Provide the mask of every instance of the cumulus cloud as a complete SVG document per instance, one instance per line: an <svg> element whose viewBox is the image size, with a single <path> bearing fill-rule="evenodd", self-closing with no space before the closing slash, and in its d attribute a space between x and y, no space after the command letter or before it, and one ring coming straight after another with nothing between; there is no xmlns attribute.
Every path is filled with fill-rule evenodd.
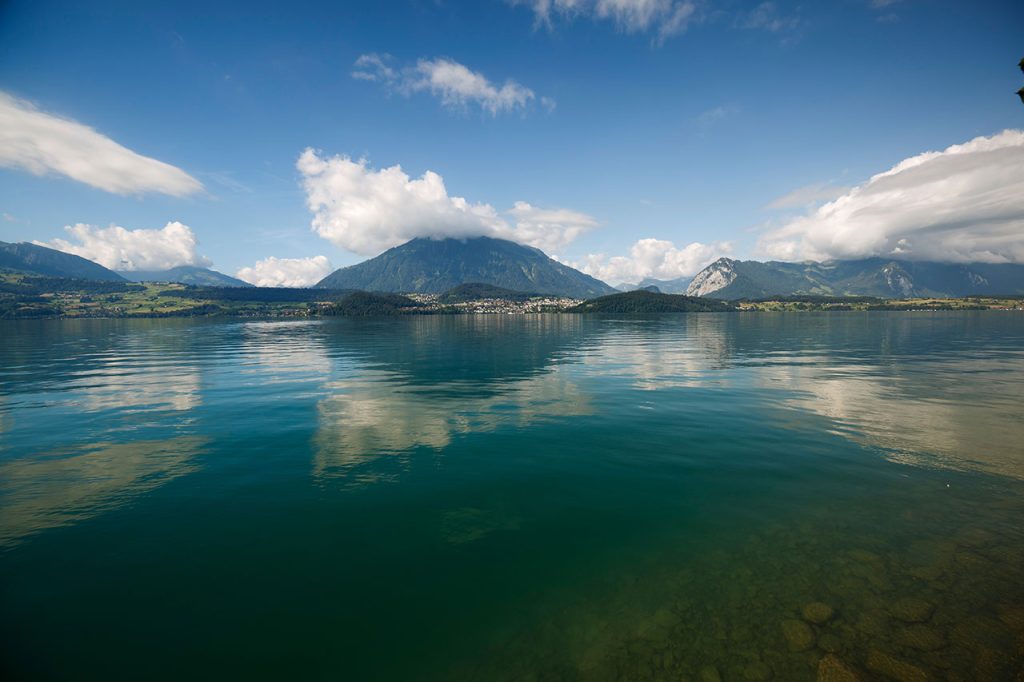
<svg viewBox="0 0 1024 682"><path fill-rule="evenodd" d="M637 241L631 248L629 256L614 256L609 258L604 254L591 254L579 262L565 262L569 265L606 282L621 283L638 283L647 277L666 280L692 276L712 262L732 252L732 245L728 242L716 242L708 244L694 242L678 249L672 241L648 238Z"/></svg>
<svg viewBox="0 0 1024 682"><path fill-rule="evenodd" d="M526 110L537 97L532 90L512 80L507 80L500 86L491 82L483 74L473 71L464 65L449 58L421 59L414 65L396 69L390 65L393 60L389 55L365 54L356 59L352 76L357 79L381 83L391 90L407 96L420 92L428 92L441 100L444 106L463 110L473 103L494 116L507 111ZM543 96L542 103L550 112L554 107L554 100Z"/></svg>
<svg viewBox="0 0 1024 682"><path fill-rule="evenodd" d="M256 262L253 266L240 269L235 276L239 279L260 287L311 287L335 270L326 256L319 255L314 257L302 258L282 258L270 257Z"/></svg>
<svg viewBox="0 0 1024 682"><path fill-rule="evenodd" d="M1024 262L1024 130L1010 130L909 158L839 197L765 235L758 245L759 255L782 260L854 258L873 256L953 262Z"/></svg>
<svg viewBox="0 0 1024 682"><path fill-rule="evenodd" d="M363 255L373 255L417 237L458 237L489 236L512 240L546 250L562 248L598 223L595 219L583 213L564 209L547 209L516 201L505 217L489 204L468 202L465 198L449 195L442 176L429 170L418 178L412 178L398 165L378 170L371 169L365 160L355 161L345 156L325 157L308 148L299 158L297 167L302 176L309 209L313 212L312 228L318 235L347 250Z"/></svg>
<svg viewBox="0 0 1024 682"><path fill-rule="evenodd" d="M0 91L0 166L25 170L36 175L59 174L108 192L125 195L159 193L180 197L200 191L203 185L184 171L166 163L133 152L87 126L75 121L40 111L31 103Z"/></svg>
<svg viewBox="0 0 1024 682"><path fill-rule="evenodd" d="M81 223L64 227L73 241L62 239L35 243L86 258L114 270L130 271L141 270L145 271L160 270L186 265L209 267L212 261L197 254L198 242L191 228L179 222L169 222L163 228L129 230L115 224L105 229Z"/></svg>
<svg viewBox="0 0 1024 682"><path fill-rule="evenodd" d="M545 209L533 206L530 203L519 201L507 212L514 218L514 228L503 227L495 235L534 246L546 252L556 251L567 246L577 238L597 225L597 221L589 215L567 209Z"/></svg>
<svg viewBox="0 0 1024 682"><path fill-rule="evenodd" d="M695 18L696 4L690 0L511 0L515 4L526 4L533 10L538 24L551 27L555 15L566 17L585 16L594 19L613 21L621 30L632 33L655 30L661 40L683 32Z"/></svg>

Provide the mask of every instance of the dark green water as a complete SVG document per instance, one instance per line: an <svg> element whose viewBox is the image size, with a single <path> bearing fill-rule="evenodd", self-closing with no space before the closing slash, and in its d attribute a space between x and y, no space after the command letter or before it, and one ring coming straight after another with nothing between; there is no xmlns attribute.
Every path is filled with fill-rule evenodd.
<svg viewBox="0 0 1024 682"><path fill-rule="evenodd" d="M844 679L841 668L867 679L1015 679L1024 666L1024 316L1015 312L678 315L637 319L564 316L429 317L311 322L80 321L0 323L0 641L7 679L679 680Z"/></svg>

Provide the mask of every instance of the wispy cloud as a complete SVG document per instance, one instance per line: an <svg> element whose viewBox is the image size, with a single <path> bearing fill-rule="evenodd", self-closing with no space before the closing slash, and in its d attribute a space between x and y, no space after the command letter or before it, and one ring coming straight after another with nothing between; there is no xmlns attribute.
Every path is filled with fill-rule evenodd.
<svg viewBox="0 0 1024 682"><path fill-rule="evenodd" d="M824 202L833 200L849 192L851 188L847 186L842 186L829 183L816 183L798 188L772 201L765 208L771 210L781 210L797 208L808 208Z"/></svg>
<svg viewBox="0 0 1024 682"><path fill-rule="evenodd" d="M457 109L464 109L473 104L494 116L500 113L515 111L525 111L537 99L534 91L510 79L499 85L492 82L481 73L473 71L464 65L448 58L420 59L413 66L393 67L394 60L390 55L364 54L356 60L352 74L353 78L382 84L389 89L406 96L421 92L426 92L440 99L444 106ZM541 104L549 111L555 108L555 101L548 97L541 97Z"/></svg>
<svg viewBox="0 0 1024 682"><path fill-rule="evenodd" d="M0 92L0 166L25 170L36 175L59 174L108 192L125 195L159 193L180 197L199 192L203 187L200 182L179 168L139 154L124 147L86 125L42 111L28 101Z"/></svg>
<svg viewBox="0 0 1024 682"><path fill-rule="evenodd" d="M699 127L704 130L729 117L736 115L739 111L738 107L731 105L720 105L704 111L698 115L696 120Z"/></svg>
<svg viewBox="0 0 1024 682"><path fill-rule="evenodd" d="M278 258L272 256L256 262L253 266L240 269L235 276L240 279L256 286L267 287L308 287L313 286L333 271L333 267L325 255L303 258Z"/></svg>
<svg viewBox="0 0 1024 682"><path fill-rule="evenodd" d="M660 42L684 32L697 17L697 6L692 0L509 0L514 4L528 5L533 11L538 25L552 28L555 18L570 19L581 16L596 20L612 21L619 29L629 33L654 32Z"/></svg>
<svg viewBox="0 0 1024 682"><path fill-rule="evenodd" d="M57 238L49 242L35 242L38 244L76 255L98 263L110 269L126 271L143 270L162 270L185 265L207 267L211 265L211 261L197 253L198 240L190 227L179 222L169 222L161 229L139 229L129 230L116 225L103 228L81 223L65 227L72 241Z"/></svg>
<svg viewBox="0 0 1024 682"><path fill-rule="evenodd" d="M738 24L741 28L766 30L772 32L781 32L795 29L800 26L800 17L794 14L782 14L775 2L767 1L760 4L753 9L741 15L738 20Z"/></svg>
<svg viewBox="0 0 1024 682"><path fill-rule="evenodd" d="M794 260L877 256L957 262L1024 262L1024 130L1008 130L992 136L978 138L935 152L926 152L904 160L831 201L766 234L757 247L760 255L783 260Z"/></svg>
<svg viewBox="0 0 1024 682"><path fill-rule="evenodd" d="M412 178L397 166L375 170L364 160L354 160L346 156L326 157L308 148L299 158L297 168L302 176L309 209L314 213L312 228L318 235L347 250L364 255L372 255L417 237L453 237L490 236L512 240L546 250L560 249L598 224L595 218L580 212L562 208L542 208L520 201L503 214L487 203L472 203L464 198L449 195L443 179L437 172L427 171L419 178Z"/></svg>

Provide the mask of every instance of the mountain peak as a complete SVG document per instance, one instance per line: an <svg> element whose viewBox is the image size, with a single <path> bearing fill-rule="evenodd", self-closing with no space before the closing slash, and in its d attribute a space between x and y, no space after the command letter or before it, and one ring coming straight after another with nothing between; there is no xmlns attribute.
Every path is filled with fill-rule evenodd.
<svg viewBox="0 0 1024 682"><path fill-rule="evenodd" d="M891 260L876 258L803 263L740 261L722 258L707 267L695 276L687 291L689 295L730 299L801 295L856 295L889 298L908 298L918 296L960 297L970 295L1010 295L1024 293L1024 265L976 263L965 264Z"/></svg>
<svg viewBox="0 0 1024 682"><path fill-rule="evenodd" d="M337 270L316 285L321 288L365 290L398 293L441 293L461 284L476 283L491 285L515 291L525 291L578 298L588 298L615 292L607 284L552 259L536 248L493 237L478 236L473 237L417 238L388 250L376 257L355 265Z"/></svg>

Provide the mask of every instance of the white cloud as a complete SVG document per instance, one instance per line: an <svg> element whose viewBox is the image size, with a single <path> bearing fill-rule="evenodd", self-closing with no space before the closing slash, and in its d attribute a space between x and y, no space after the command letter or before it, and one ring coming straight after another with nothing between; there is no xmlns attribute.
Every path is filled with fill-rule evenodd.
<svg viewBox="0 0 1024 682"><path fill-rule="evenodd" d="M1008 130L989 137L980 137L938 152L927 152L907 159L830 202L766 235L758 244L759 255L782 260L849 258L876 256L955 262L1024 262L1024 130Z"/></svg>
<svg viewBox="0 0 1024 682"><path fill-rule="evenodd" d="M527 109L537 97L532 90L512 80L507 80L499 86L493 83L482 74L471 70L463 64L447 58L421 59L413 66L397 69L388 65L393 59L388 55L364 54L356 60L352 76L357 79L383 83L386 87L407 96L425 91L439 98L445 106L462 110L472 103L494 116L503 112ZM556 104L551 98L543 97L541 102L548 111L552 110Z"/></svg>
<svg viewBox="0 0 1024 682"><path fill-rule="evenodd" d="M761 29L776 32L795 29L800 25L800 19L796 16L785 16L780 13L776 4L770 1L762 3L740 18L739 24L742 28L753 29Z"/></svg>
<svg viewBox="0 0 1024 682"><path fill-rule="evenodd" d="M632 33L656 30L660 40L682 33L695 18L696 4L690 0L510 0L515 4L526 4L533 10L538 24L550 27L556 14L565 17L585 16L593 19L613 21L621 30Z"/></svg>
<svg viewBox="0 0 1024 682"><path fill-rule="evenodd" d="M36 175L56 173L112 193L126 195L150 193L159 193L180 197L200 191L203 187L200 182L180 169L160 161L133 152L94 130L77 122L40 111L33 104L0 91L0 166L25 170Z"/></svg>
<svg viewBox="0 0 1024 682"><path fill-rule="evenodd" d="M534 246L546 252L556 251L567 246L577 238L597 225L597 221L589 215L567 209L543 209L521 201L516 203L508 212L514 219L514 228L502 228L495 235Z"/></svg>
<svg viewBox="0 0 1024 682"><path fill-rule="evenodd" d="M363 160L355 161L345 156L325 157L308 148L299 158L296 166L302 175L309 209L313 212L312 228L318 235L347 250L364 255L373 255L417 237L458 237L489 236L512 240L546 250L562 248L584 232L596 226L598 221L586 214L565 209L544 209L519 201L507 212L512 221L505 219L491 204L472 203L461 197L448 195L442 176L429 170L414 180L398 166L374 170Z"/></svg>
<svg viewBox="0 0 1024 682"><path fill-rule="evenodd" d="M712 262L732 252L732 245L727 242L716 242L709 244L694 242L678 249L672 241L648 238L637 241L631 248L629 256L614 256L609 258L604 254L590 254L580 262L565 263L601 280L614 283L637 283L648 277L665 280L692 276Z"/></svg>
<svg viewBox="0 0 1024 682"><path fill-rule="evenodd" d="M39 242L35 243L86 258L114 270L130 271L139 270L147 271L160 270L186 265L209 267L212 262L196 253L198 242L191 228L179 222L170 222L162 229L140 229L130 230L114 225L103 228L81 223L64 228L75 242L59 238L47 243Z"/></svg>
<svg viewBox="0 0 1024 682"><path fill-rule="evenodd" d="M816 183L798 188L787 194L772 201L765 208L775 210L812 207L823 202L833 200L849 192L851 188L846 186L840 186L829 183Z"/></svg>
<svg viewBox="0 0 1024 682"><path fill-rule="evenodd" d="M302 258L283 258L269 257L259 261L253 266L240 269L234 276L253 285L264 287L311 287L335 270L326 256L319 255L314 257Z"/></svg>

